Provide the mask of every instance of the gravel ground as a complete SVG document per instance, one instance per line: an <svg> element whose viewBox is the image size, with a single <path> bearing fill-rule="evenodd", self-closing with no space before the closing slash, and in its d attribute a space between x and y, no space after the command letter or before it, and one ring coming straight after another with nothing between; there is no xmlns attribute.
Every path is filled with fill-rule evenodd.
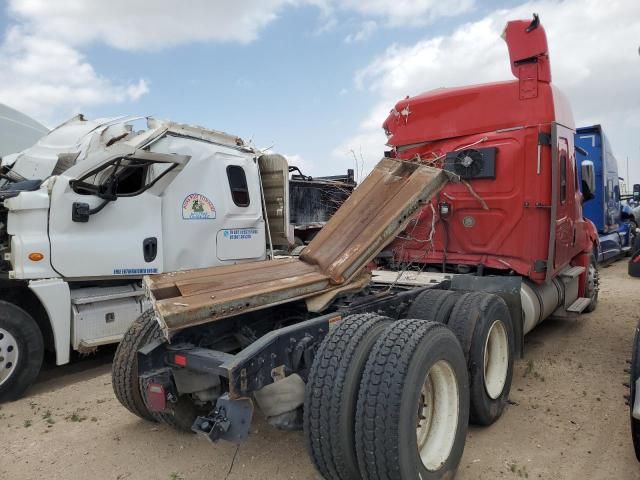
<svg viewBox="0 0 640 480"><path fill-rule="evenodd" d="M465 453L456 478L461 480L537 478L544 479L640 479L640 466L634 456L629 432L628 410L624 403L625 360L630 358L630 347L635 324L640 318L640 281L626 276L626 261L601 270L600 304L596 311L575 321L547 321L526 338L525 358L517 362L509 407L498 423L488 428L472 428L469 433ZM79 361L69 366L47 369L24 399L0 406L0 479L165 479L169 480L312 479L317 478L306 454L302 434L276 431L258 417L249 441L239 447L224 443L212 445L191 435L176 433L167 428L141 421L122 408L113 396L110 380L110 351L99 356Z"/></svg>

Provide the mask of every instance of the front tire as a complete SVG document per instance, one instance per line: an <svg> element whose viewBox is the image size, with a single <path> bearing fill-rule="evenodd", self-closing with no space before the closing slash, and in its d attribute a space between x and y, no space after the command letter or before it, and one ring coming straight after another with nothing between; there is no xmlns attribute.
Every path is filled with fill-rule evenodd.
<svg viewBox="0 0 640 480"><path fill-rule="evenodd" d="M41 368L44 352L44 344L42 334L36 322L26 311L15 305L5 301L0 301L0 401L12 401L20 398L25 391L35 380Z"/></svg>
<svg viewBox="0 0 640 480"><path fill-rule="evenodd" d="M471 399L470 422L480 425L491 425L501 416L508 400L513 374L514 337L512 320L506 303L499 296L482 292L469 292L460 297L450 316L449 326L460 341L468 364Z"/></svg>
<svg viewBox="0 0 640 480"><path fill-rule="evenodd" d="M384 331L372 349L363 374L358 398L355 433L357 454L362 478L371 480L386 479L406 480L418 478L431 480L454 477L463 452L468 424L469 400L467 369L459 342L446 326L434 322L408 319L395 322Z"/></svg>

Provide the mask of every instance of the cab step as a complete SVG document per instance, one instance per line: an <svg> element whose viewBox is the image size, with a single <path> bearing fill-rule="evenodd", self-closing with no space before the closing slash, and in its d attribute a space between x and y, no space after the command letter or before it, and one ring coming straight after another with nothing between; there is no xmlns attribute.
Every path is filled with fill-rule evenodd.
<svg viewBox="0 0 640 480"><path fill-rule="evenodd" d="M568 312L578 313L582 313L590 304L592 300L586 297L580 297L574 301L567 309Z"/></svg>

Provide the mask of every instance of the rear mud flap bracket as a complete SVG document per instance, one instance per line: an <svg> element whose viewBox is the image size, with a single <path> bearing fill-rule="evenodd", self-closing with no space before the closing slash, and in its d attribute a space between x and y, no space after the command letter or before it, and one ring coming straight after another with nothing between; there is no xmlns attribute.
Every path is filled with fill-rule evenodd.
<svg viewBox="0 0 640 480"><path fill-rule="evenodd" d="M207 416L198 416L192 426L192 430L196 433L205 437L212 442L216 442L221 439L234 443L242 443L248 438L253 412L253 402L248 398L242 398L235 400L231 400L227 393L218 399L214 410Z"/></svg>

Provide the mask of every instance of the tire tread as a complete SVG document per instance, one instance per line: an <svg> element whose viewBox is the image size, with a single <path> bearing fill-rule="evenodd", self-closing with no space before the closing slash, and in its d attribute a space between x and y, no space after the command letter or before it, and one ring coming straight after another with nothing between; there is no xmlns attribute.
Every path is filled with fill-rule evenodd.
<svg viewBox="0 0 640 480"><path fill-rule="evenodd" d="M362 477L366 479L380 479L401 480L398 428L403 388L412 358L423 338L439 330L447 330L446 326L439 323L420 320L409 319L396 322L385 330L373 347L363 374L357 406L356 425L356 449Z"/></svg>
<svg viewBox="0 0 640 480"><path fill-rule="evenodd" d="M137 351L142 347L152 341L161 337L161 331L156 321L153 310L148 310L135 320L125 334L116 351L112 366L112 385L116 398L129 411L140 418L151 421L158 421L146 406L139 385L137 363Z"/></svg>
<svg viewBox="0 0 640 480"><path fill-rule="evenodd" d="M336 328L327 335L319 347L309 374L309 379L305 392L304 428L308 451L319 472L328 480L349 480L345 447L345 442L352 442L352 438L342 438L340 431L342 426L340 414L346 382L347 371L355 355L362 340L383 322L387 322L391 319L372 313L350 315L342 320Z"/></svg>

